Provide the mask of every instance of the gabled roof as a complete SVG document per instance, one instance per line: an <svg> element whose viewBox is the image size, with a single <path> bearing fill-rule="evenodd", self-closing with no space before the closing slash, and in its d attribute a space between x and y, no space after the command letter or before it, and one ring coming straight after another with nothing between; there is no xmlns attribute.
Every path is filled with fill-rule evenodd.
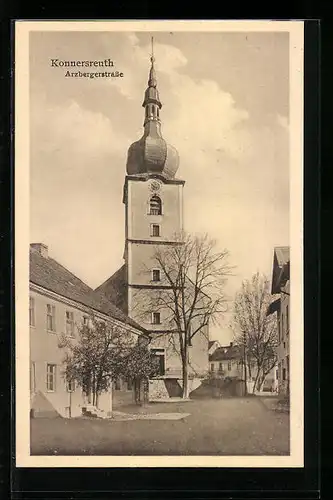
<svg viewBox="0 0 333 500"><path fill-rule="evenodd" d="M289 246L282 246L280 247L275 247L274 249L279 267L281 267L289 262L290 258L290 250Z"/></svg>
<svg viewBox="0 0 333 500"><path fill-rule="evenodd" d="M274 296L274 294L280 293L282 287L289 278L290 264L290 248L286 246L282 247L275 247L274 250L273 271L272 276L272 283L271 292Z"/></svg>
<svg viewBox="0 0 333 500"><path fill-rule="evenodd" d="M208 345L208 349L209 349L218 341L214 340L213 341L209 341Z"/></svg>
<svg viewBox="0 0 333 500"><path fill-rule="evenodd" d="M241 349L239 346L233 345L232 346L228 345L230 346L225 346L217 348L210 356L209 354L209 361L222 361L226 360L239 359L241 356Z"/></svg>
<svg viewBox="0 0 333 500"><path fill-rule="evenodd" d="M125 324L127 324L143 332L147 331L130 318L105 297L102 293L95 291L55 260L49 257L44 257L36 250L30 248L30 282L42 287L85 306L93 310L107 315Z"/></svg>
<svg viewBox="0 0 333 500"><path fill-rule="evenodd" d="M110 276L107 280L97 287L95 291L101 293L106 296L107 299L112 302L123 311L127 313L127 284L126 267L124 263L111 277Z"/></svg>

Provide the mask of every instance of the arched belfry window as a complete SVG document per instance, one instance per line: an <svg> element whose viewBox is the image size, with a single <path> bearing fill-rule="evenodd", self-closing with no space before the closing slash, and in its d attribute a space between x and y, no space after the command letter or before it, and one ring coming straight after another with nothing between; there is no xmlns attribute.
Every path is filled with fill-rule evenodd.
<svg viewBox="0 0 333 500"><path fill-rule="evenodd" d="M156 195L153 195L150 200L150 214L153 215L161 215L162 213L162 203L160 197Z"/></svg>

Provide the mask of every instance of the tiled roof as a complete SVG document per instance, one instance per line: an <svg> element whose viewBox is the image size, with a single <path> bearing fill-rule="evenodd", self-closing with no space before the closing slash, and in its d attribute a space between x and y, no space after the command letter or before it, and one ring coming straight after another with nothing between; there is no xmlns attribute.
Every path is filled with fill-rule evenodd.
<svg viewBox="0 0 333 500"><path fill-rule="evenodd" d="M49 257L45 258L38 251L30 249L30 281L35 284L69 299L79 303L97 312L103 313L109 316L144 332L145 330L107 299L102 293L95 291L55 260Z"/></svg>
<svg viewBox="0 0 333 500"><path fill-rule="evenodd" d="M229 346L217 348L210 356L209 354L209 361L220 361L227 360L236 359L240 358L241 354L241 348L238 346L230 346L229 344Z"/></svg>
<svg viewBox="0 0 333 500"><path fill-rule="evenodd" d="M100 285L96 289L96 291L105 295L107 299L115 304L119 308L123 311L127 313L127 295L126 272L126 268L125 264L117 270L113 275Z"/></svg>
<svg viewBox="0 0 333 500"><path fill-rule="evenodd" d="M272 280L271 293L273 294L280 293L280 289L285 283L289 279L290 259L290 249L287 245L283 247L274 247L274 260L273 267Z"/></svg>
<svg viewBox="0 0 333 500"><path fill-rule="evenodd" d="M290 258L290 250L289 246L285 246L283 247L275 247L274 249L279 267L281 267L289 262Z"/></svg>

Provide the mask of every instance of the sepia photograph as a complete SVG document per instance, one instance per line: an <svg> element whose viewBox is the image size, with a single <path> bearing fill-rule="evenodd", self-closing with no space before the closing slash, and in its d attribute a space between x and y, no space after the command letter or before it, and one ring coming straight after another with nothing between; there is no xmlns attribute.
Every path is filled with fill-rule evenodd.
<svg viewBox="0 0 333 500"><path fill-rule="evenodd" d="M302 237L303 23L268 21L27 22L16 22L16 141L15 145L16 227L16 460L18 466L43 467L110 466L114 467L199 466L278 467L303 466L303 308Z"/></svg>

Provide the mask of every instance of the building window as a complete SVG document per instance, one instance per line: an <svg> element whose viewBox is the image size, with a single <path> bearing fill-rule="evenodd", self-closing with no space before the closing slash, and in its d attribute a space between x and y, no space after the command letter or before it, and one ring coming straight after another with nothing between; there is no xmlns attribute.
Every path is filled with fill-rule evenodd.
<svg viewBox="0 0 333 500"><path fill-rule="evenodd" d="M152 224L151 227L151 236L155 237L159 237L160 235L160 225L156 224Z"/></svg>
<svg viewBox="0 0 333 500"><path fill-rule="evenodd" d="M211 372L214 372L214 363L211 363Z"/></svg>
<svg viewBox="0 0 333 500"><path fill-rule="evenodd" d="M166 375L165 374L165 354L164 349L151 349L151 352L153 356L156 356L158 363L158 373L155 375L160 376Z"/></svg>
<svg viewBox="0 0 333 500"><path fill-rule="evenodd" d="M29 325L34 327L35 325L35 300L33 297L29 297Z"/></svg>
<svg viewBox="0 0 333 500"><path fill-rule="evenodd" d="M158 269L153 269L152 272L152 281L156 282L160 281L160 270Z"/></svg>
<svg viewBox="0 0 333 500"><path fill-rule="evenodd" d="M155 195L153 195L150 200L150 215L161 215L162 213L162 204L161 199L159 196Z"/></svg>
<svg viewBox="0 0 333 500"><path fill-rule="evenodd" d="M85 326L89 326L89 318L88 316L84 316L83 319L83 325Z"/></svg>
<svg viewBox="0 0 333 500"><path fill-rule="evenodd" d="M223 371L223 363L220 362L219 365L219 371Z"/></svg>
<svg viewBox="0 0 333 500"><path fill-rule="evenodd" d="M280 326L281 330L281 338L283 342L284 336L284 316L282 312L281 317L281 322Z"/></svg>
<svg viewBox="0 0 333 500"><path fill-rule="evenodd" d="M47 305L47 330L53 332L57 331L56 330L55 319L55 306L48 304Z"/></svg>
<svg viewBox="0 0 333 500"><path fill-rule="evenodd" d="M66 311L66 334L70 336L74 336L74 313L70 311Z"/></svg>
<svg viewBox="0 0 333 500"><path fill-rule="evenodd" d="M54 392L56 387L56 365L54 364L47 364L47 383L46 381L47 391L50 392Z"/></svg>
<svg viewBox="0 0 333 500"><path fill-rule="evenodd" d="M160 324L161 322L160 317L160 313L158 312L153 312L152 315L152 324Z"/></svg>
<svg viewBox="0 0 333 500"><path fill-rule="evenodd" d="M36 367L35 362L31 362L30 369L30 391L34 393L36 390Z"/></svg>
<svg viewBox="0 0 333 500"><path fill-rule="evenodd" d="M231 371L231 363L229 360L228 365L228 371Z"/></svg>
<svg viewBox="0 0 333 500"><path fill-rule="evenodd" d="M74 392L75 390L75 381L73 380L69 380L69 378L66 382L67 392Z"/></svg>
<svg viewBox="0 0 333 500"><path fill-rule="evenodd" d="M289 331L289 307L290 306L286 305L286 333L290 332Z"/></svg>

